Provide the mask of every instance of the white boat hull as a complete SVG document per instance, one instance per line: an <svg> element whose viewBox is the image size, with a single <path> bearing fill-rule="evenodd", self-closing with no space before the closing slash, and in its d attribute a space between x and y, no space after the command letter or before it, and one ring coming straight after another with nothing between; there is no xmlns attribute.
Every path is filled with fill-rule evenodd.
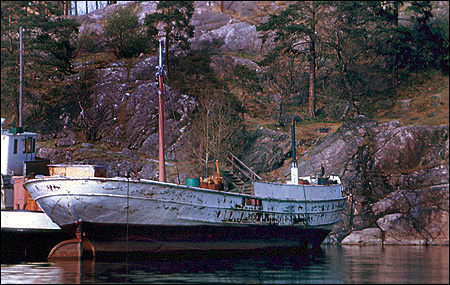
<svg viewBox="0 0 450 285"><path fill-rule="evenodd" d="M17 210L5 211L1 210L1 229L3 230L23 232L27 231L32 232L50 232L54 231L56 232L61 231L60 227L56 224L43 212L33 211L29 211L25 210L21 211Z"/></svg>
<svg viewBox="0 0 450 285"><path fill-rule="evenodd" d="M345 204L340 185L316 186L290 185L280 191L302 191L296 200L283 197L274 198L274 194L265 189L269 184L254 184L255 190L262 195L250 195L219 191L148 180L129 180L125 178L87 178L49 177L40 179L29 180L24 185L42 209L65 231L75 234L77 225L82 223L85 236L96 246L98 251L120 251L124 241L128 242L128 250L145 251L167 251L180 250L249 249L284 246L296 247L308 244L319 245L341 217ZM301 195L307 199L300 199Z"/></svg>

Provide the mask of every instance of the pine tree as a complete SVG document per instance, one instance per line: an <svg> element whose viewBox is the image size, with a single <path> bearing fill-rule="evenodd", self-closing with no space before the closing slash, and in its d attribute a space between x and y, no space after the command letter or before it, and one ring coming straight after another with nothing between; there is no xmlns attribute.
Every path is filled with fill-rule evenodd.
<svg viewBox="0 0 450 285"><path fill-rule="evenodd" d="M377 13L380 3L379 1L332 1L332 9L327 9L326 14L324 18L323 41L333 62L334 68L340 76L336 83L334 91L336 95L344 98L349 102L348 107L341 117L342 120L352 113L355 116L360 114L360 110L356 101L367 95L366 83L370 77L370 66L364 65L364 59L372 55L374 50L379 42L378 34L380 29L380 24L378 20Z"/></svg>
<svg viewBox="0 0 450 285"><path fill-rule="evenodd" d="M264 62L267 63L286 58L286 54L294 61L302 57L306 54L309 64L309 85L308 114L309 118L315 118L315 83L316 55L316 44L319 39L316 34L316 25L321 13L325 9L325 5L320 1L299 1L290 5L284 10L276 14L271 15L268 21L258 26L258 30L264 33L262 37L264 43L272 38L277 45L273 52L267 55ZM298 92L298 90L289 89L281 91L290 94ZM293 81L300 80L294 76ZM293 82L290 86L296 86ZM301 72L296 75L300 76ZM303 46L307 46L306 50ZM280 105L280 113L282 108Z"/></svg>
<svg viewBox="0 0 450 285"><path fill-rule="evenodd" d="M188 51L190 47L189 39L194 36L194 27L190 24L194 10L194 1L160 1L157 6L157 9L161 12L157 12L147 15L145 19L145 24L150 28L156 28L160 22L163 24L163 35L165 38L165 57L166 73L168 75L171 68L169 52L172 49L184 51Z"/></svg>
<svg viewBox="0 0 450 285"><path fill-rule="evenodd" d="M155 34L150 32L150 30L146 31L139 25L137 14L137 5L133 4L123 6L119 6L107 16L104 26L105 29L104 36L108 45L118 59L135 57L141 53L146 52Z"/></svg>

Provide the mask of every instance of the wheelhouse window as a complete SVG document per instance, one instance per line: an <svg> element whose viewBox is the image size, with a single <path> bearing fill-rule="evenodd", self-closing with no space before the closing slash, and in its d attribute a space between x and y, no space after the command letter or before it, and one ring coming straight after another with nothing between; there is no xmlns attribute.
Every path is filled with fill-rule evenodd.
<svg viewBox="0 0 450 285"><path fill-rule="evenodd" d="M22 140L23 142L23 153L34 153L35 151L35 138L31 137L29 137Z"/></svg>
<svg viewBox="0 0 450 285"><path fill-rule="evenodd" d="M16 139L14 139L14 145L13 154L17 154L18 150L18 140Z"/></svg>
<svg viewBox="0 0 450 285"><path fill-rule="evenodd" d="M24 139L22 140L23 144L23 151L22 149L23 153L25 153L27 152L27 139Z"/></svg>
<svg viewBox="0 0 450 285"><path fill-rule="evenodd" d="M27 153L31 153L34 152L33 149L34 148L33 143L33 139L32 137L28 137L27 142Z"/></svg>

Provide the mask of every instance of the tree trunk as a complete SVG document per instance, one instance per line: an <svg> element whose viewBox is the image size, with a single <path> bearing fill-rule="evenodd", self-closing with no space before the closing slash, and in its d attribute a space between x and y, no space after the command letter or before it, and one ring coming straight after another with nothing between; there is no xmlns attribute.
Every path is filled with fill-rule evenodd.
<svg viewBox="0 0 450 285"><path fill-rule="evenodd" d="M310 57L311 57L310 61L309 82L309 118L311 119L315 118L315 56L314 45L314 41L311 41L310 46L311 46L310 51Z"/></svg>
<svg viewBox="0 0 450 285"><path fill-rule="evenodd" d="M398 84L398 66L399 58L398 54L399 52L398 43L396 43L395 53L394 57L393 76L393 85L395 88ZM399 16L398 12L399 4L394 2L394 22L396 33L398 33L398 16Z"/></svg>
<svg viewBox="0 0 450 285"><path fill-rule="evenodd" d="M359 114L359 110L354 100L354 95L353 88L350 82L350 80L346 71L346 67L344 67L343 77L345 86L349 95L349 100L350 108L347 109L343 116L345 118L346 115L347 117L348 111L353 110L354 112L354 117L358 116Z"/></svg>
<svg viewBox="0 0 450 285"><path fill-rule="evenodd" d="M344 60L341 55L340 48L336 46L336 51L339 62L342 67L340 72L343 78L345 87L349 96L349 108L346 108L345 112L344 113L341 117L341 119L343 119L348 115L349 111L353 110L355 115L355 117L359 114L359 110L354 100L354 94L350 79L347 73L347 64Z"/></svg>
<svg viewBox="0 0 450 285"><path fill-rule="evenodd" d="M284 125L283 114L283 99L282 99L279 105L279 109L278 122L281 127L285 126Z"/></svg>
<svg viewBox="0 0 450 285"><path fill-rule="evenodd" d="M72 15L71 10L71 1L66 1L65 8L65 15Z"/></svg>
<svg viewBox="0 0 450 285"><path fill-rule="evenodd" d="M310 119L316 118L315 117L315 67L315 61L316 57L315 52L315 22L314 24L315 16L315 12L314 1L311 1L310 5L311 9L311 17L313 21L311 21L311 26L310 45L310 49L309 53L310 57L309 62L310 67L309 74L309 113L308 115Z"/></svg>

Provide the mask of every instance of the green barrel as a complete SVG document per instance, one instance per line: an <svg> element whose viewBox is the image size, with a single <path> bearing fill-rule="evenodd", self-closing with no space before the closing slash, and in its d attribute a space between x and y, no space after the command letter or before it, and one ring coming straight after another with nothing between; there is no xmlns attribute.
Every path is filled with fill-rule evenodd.
<svg viewBox="0 0 450 285"><path fill-rule="evenodd" d="M328 178L326 177L318 177L318 183L316 184L321 185L326 185L328 180Z"/></svg>
<svg viewBox="0 0 450 285"><path fill-rule="evenodd" d="M185 185L187 186L196 187L200 187L200 179L198 178L186 178L185 181Z"/></svg>

